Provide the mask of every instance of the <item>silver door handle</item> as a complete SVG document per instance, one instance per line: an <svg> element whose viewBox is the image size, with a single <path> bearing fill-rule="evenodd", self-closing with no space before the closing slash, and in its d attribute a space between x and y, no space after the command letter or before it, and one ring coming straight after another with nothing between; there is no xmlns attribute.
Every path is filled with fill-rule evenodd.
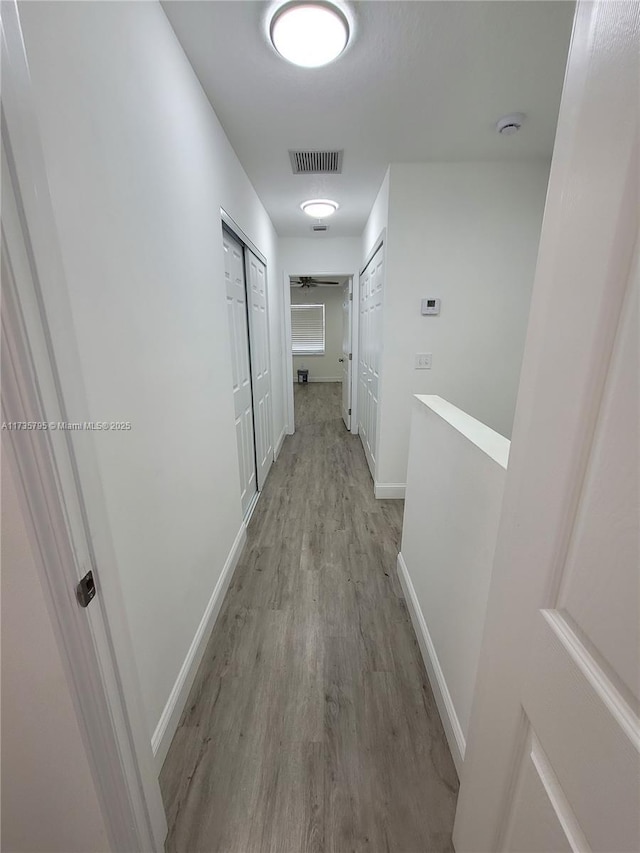
<svg viewBox="0 0 640 853"><path fill-rule="evenodd" d="M338 360L339 362L343 362L346 360L342 357L339 357Z"/></svg>

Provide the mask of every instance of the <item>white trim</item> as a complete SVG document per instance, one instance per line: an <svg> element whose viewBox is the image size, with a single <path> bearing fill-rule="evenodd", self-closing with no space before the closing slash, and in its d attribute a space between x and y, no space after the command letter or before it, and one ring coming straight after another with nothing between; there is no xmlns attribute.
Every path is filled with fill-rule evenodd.
<svg viewBox="0 0 640 853"><path fill-rule="evenodd" d="M363 275L369 265L379 250L384 244L386 240L386 227L384 227L374 242L373 247L367 256L363 266L362 267L359 272L359 278Z"/></svg>
<svg viewBox="0 0 640 853"><path fill-rule="evenodd" d="M232 235L237 240L247 248L267 267L267 261L265 257L230 215L221 206L220 212L223 225Z"/></svg>
<svg viewBox="0 0 640 853"><path fill-rule="evenodd" d="M286 387L287 433L292 435L295 431L295 413L293 383L292 331L291 326L291 298L290 275L284 270L283 277L283 303L284 319L283 330L284 337L283 346L283 356L285 360L285 379Z"/></svg>
<svg viewBox="0 0 640 853"><path fill-rule="evenodd" d="M507 470L510 447L510 441L499 433L449 402L436 395L414 395L415 399L451 426L460 434L505 470Z"/></svg>
<svg viewBox="0 0 640 853"><path fill-rule="evenodd" d="M260 491L256 491L251 500L247 510L244 516L243 521L245 528L247 528L251 520L254 511L260 497L261 493Z"/></svg>
<svg viewBox="0 0 640 853"><path fill-rule="evenodd" d="M237 535L193 639L152 737L152 748L159 774L176 730L199 666L234 572L245 544L247 536L245 523L243 521Z"/></svg>
<svg viewBox="0 0 640 853"><path fill-rule="evenodd" d="M291 312L291 290L290 279L301 275L320 276L327 276L351 278L352 285L353 303L351 323L351 349L353 356L350 367L351 375L351 410L352 434L357 434L357 365L358 343L358 312L356 307L359 296L359 283L358 274L328 269L314 270L305 269L303 273L294 273L283 269L283 281L284 295L283 299L284 321L283 355L285 359L286 402L287 416L287 434L295 434L295 418L294 395L293 387L296 382L294 378L292 351ZM342 381L342 377L335 379L324 379L316 380L309 378L310 382L316 381L335 382Z"/></svg>
<svg viewBox="0 0 640 853"><path fill-rule="evenodd" d="M406 483L385 483L375 482L374 487L374 494L376 499L405 499Z"/></svg>
<svg viewBox="0 0 640 853"><path fill-rule="evenodd" d="M404 592L407 605L436 702L456 769L460 777L462 770L466 746L465 739L451 696L421 609L403 555L399 552L397 560L397 573Z"/></svg>
<svg viewBox="0 0 640 853"><path fill-rule="evenodd" d="M278 458L282 449L283 444L287 434L287 426L285 425L282 430L278 439L275 446L274 453L274 461L277 461Z"/></svg>

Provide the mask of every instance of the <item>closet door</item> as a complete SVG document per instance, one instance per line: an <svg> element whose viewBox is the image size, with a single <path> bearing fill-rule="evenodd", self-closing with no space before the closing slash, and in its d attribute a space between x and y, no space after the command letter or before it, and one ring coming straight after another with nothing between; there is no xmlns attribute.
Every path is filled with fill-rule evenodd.
<svg viewBox="0 0 640 853"><path fill-rule="evenodd" d="M255 444L257 465L258 488L262 489L274 458L272 431L272 405L266 287L266 267L250 250L245 248L246 268L248 287L249 317L255 434L256 438Z"/></svg>
<svg viewBox="0 0 640 853"><path fill-rule="evenodd" d="M352 300L353 289L352 280L343 286L342 323L343 330L342 343L342 355L340 359L342 370L342 417L347 429L350 430L351 424L351 406L352 358Z"/></svg>
<svg viewBox="0 0 640 853"><path fill-rule="evenodd" d="M377 451L377 435L379 388L382 345L382 315L383 293L384 251L381 245L361 275L360 280L360 307L358 373L358 429L372 476L375 481L375 471Z"/></svg>
<svg viewBox="0 0 640 853"><path fill-rule="evenodd" d="M242 510L244 516L248 513L257 492L255 443L250 361L248 318L243 247L227 231L223 229L223 243L225 263L225 280L228 320L230 335L235 423L238 452Z"/></svg>

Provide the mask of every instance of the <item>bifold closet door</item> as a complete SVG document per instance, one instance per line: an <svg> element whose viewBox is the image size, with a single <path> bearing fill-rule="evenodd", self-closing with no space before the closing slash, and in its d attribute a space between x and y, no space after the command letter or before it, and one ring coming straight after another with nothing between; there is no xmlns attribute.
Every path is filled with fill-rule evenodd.
<svg viewBox="0 0 640 853"><path fill-rule="evenodd" d="M242 509L244 516L248 512L257 492L256 462L250 357L247 300L247 292L245 281L244 248L227 231L223 229L223 243L225 263L225 279L228 322L229 326L232 361L233 392L236 436L238 451Z"/></svg>
<svg viewBox="0 0 640 853"><path fill-rule="evenodd" d="M360 276L360 300L358 370L358 429L372 476L375 481L375 470L377 450L376 442L377 438L378 402L382 344L382 315L383 293L384 249L381 245Z"/></svg>
<svg viewBox="0 0 640 853"><path fill-rule="evenodd" d="M245 249L251 352L251 366L253 385L253 400L256 441L255 445L257 466L258 488L262 489L274 458L272 430L272 404L266 286L266 267L249 249Z"/></svg>
<svg viewBox="0 0 640 853"><path fill-rule="evenodd" d="M342 368L342 417L347 429L351 429L351 416L352 348L351 342L352 338L352 302L353 286L351 278L343 287L342 322L343 329L342 344L342 354L340 360Z"/></svg>

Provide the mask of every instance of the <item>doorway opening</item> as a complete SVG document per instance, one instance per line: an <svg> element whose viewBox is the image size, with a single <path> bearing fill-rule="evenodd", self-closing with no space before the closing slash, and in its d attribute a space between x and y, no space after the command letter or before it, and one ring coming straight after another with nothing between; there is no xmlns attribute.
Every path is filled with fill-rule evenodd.
<svg viewBox="0 0 640 853"><path fill-rule="evenodd" d="M352 416L352 369L353 277L348 274L338 275L298 275L289 277L290 303L290 355L292 368L295 423L321 422L341 416L347 429L351 430Z"/></svg>

